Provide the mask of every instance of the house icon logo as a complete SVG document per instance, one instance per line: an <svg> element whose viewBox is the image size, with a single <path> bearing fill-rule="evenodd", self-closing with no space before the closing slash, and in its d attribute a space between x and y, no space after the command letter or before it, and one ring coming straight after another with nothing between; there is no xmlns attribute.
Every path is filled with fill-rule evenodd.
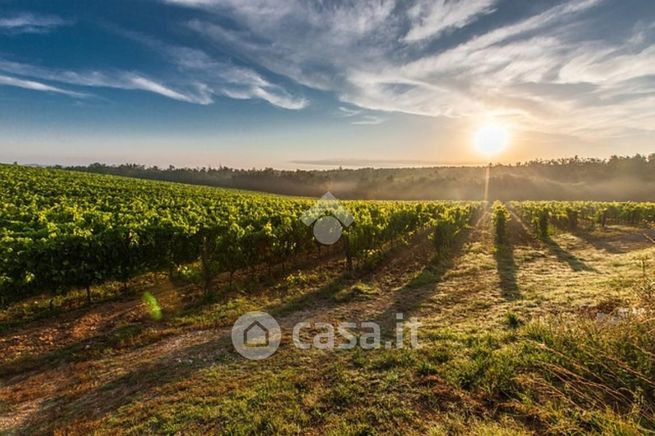
<svg viewBox="0 0 655 436"><path fill-rule="evenodd" d="M274 318L265 312L250 312L241 316L235 323L232 329L231 335L233 344L237 352L247 359L254 360L261 360L269 357L276 352L281 340L281 333L280 326Z"/></svg>
<svg viewBox="0 0 655 436"><path fill-rule="evenodd" d="M260 346L265 347L269 345L270 339L270 333L262 323L256 320L245 329L243 333L243 342L245 346L250 347L256 347Z"/></svg>

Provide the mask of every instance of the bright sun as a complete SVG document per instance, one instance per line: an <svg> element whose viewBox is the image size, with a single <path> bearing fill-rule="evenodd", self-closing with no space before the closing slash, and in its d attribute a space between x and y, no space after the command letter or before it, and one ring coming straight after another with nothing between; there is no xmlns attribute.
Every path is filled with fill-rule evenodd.
<svg viewBox="0 0 655 436"><path fill-rule="evenodd" d="M474 139L475 149L480 153L489 156L497 154L503 151L508 146L509 135L507 129L502 126L497 124L489 123L480 128L476 133Z"/></svg>

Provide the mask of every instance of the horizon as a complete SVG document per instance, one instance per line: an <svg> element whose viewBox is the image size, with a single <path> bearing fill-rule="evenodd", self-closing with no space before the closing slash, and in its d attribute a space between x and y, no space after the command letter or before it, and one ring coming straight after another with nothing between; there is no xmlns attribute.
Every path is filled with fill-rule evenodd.
<svg viewBox="0 0 655 436"><path fill-rule="evenodd" d="M615 157L621 159L628 159L641 156L648 160L655 152L647 154L637 153L633 155L614 154L606 157L590 156L562 156L549 159L537 158L529 160L509 162L437 162L400 160L396 161L391 160L327 159L320 161L308 161L288 162L294 166L284 167L262 166L238 167L219 164L215 165L199 164L194 166L190 165L179 166L174 163L168 162L161 164L155 164L131 161L104 162L98 161L91 161L80 163L67 164L58 162L50 163L19 161L0 161L0 164L9 165L17 164L22 166L50 168L59 167L63 169L82 167L89 167L96 164L113 167L136 165L148 168L156 167L161 170L165 170L172 166L175 169L186 169L195 170L204 168L216 170L222 168L245 171L252 170L261 171L269 169L280 171L320 171L373 169L378 170L448 168L484 168L490 166L519 166L539 162L546 162L577 160L584 162L602 161L606 162Z"/></svg>
<svg viewBox="0 0 655 436"><path fill-rule="evenodd" d="M233 0L87 1L82 11L73 0L50 4L34 1L10 1L0 4L0 38L4 44L0 57L0 160L42 164L81 165L98 161L116 163L132 161L151 165L251 167L289 169L358 165L362 162L407 166L425 163L462 163L470 165L558 158L562 155L590 155L602 157L652 153L655 118L655 47L655 4L644 0L613 2L607 0L553 1L530 4L508 0L476 0L471 2L374 0L352 3L333 1L317 4L260 0L245 6ZM505 139L498 149L480 148L476 138L487 126L500 131Z"/></svg>

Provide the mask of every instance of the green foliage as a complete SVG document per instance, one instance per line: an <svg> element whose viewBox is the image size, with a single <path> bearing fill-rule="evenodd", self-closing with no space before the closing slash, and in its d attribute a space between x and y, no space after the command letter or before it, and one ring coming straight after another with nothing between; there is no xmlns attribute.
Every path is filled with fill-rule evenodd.
<svg viewBox="0 0 655 436"><path fill-rule="evenodd" d="M480 203L469 204L462 204L445 209L433 222L434 230L431 237L439 256L446 255L453 242L459 233L470 223L473 218L480 210Z"/></svg>
<svg viewBox="0 0 655 436"><path fill-rule="evenodd" d="M133 277L146 272L173 270L199 261L198 281L208 293L214 279L221 272L231 275L238 270L264 265L269 268L316 249L311 229L299 219L314 203L311 199L290 198L237 191L87 174L67 171L0 165L0 303L18 299L40 292L64 293L72 289L87 288L109 281L127 282ZM353 259L366 261L373 253L378 253L388 244L396 244L436 221L451 226L444 230L444 238L449 241L476 206L468 203L430 202L350 201L343 204L356 220L345 231L341 239L350 265Z"/></svg>
<svg viewBox="0 0 655 436"><path fill-rule="evenodd" d="M505 243L506 239L506 227L507 223L510 219L510 213L502 202L496 200L492 207L492 219L494 226L495 230L496 240L499 244Z"/></svg>
<svg viewBox="0 0 655 436"><path fill-rule="evenodd" d="M517 210L521 219L531 224L535 235L541 239L547 239L549 236L549 224L551 217L551 210L553 207L557 202L524 201L525 202L512 202L512 206ZM559 210L561 206L555 206Z"/></svg>
<svg viewBox="0 0 655 436"><path fill-rule="evenodd" d="M559 228L570 231L578 230L580 223L585 223L589 226L598 225L604 227L609 224L619 224L635 226L647 226L655 223L655 203L641 202L605 202L583 201L523 201L521 202L512 202L511 205L523 220L532 224L536 235L542 238L548 237L548 227L550 223Z"/></svg>

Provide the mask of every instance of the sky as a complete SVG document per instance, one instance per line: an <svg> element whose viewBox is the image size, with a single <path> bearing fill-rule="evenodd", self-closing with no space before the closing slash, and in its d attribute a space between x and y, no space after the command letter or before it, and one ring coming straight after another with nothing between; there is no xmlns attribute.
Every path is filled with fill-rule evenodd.
<svg viewBox="0 0 655 436"><path fill-rule="evenodd" d="M337 166L415 166L523 161L537 158L584 157L655 153L655 0L461 0L42 0L0 0L0 162L51 164L138 163L149 165L314 168ZM510 142L505 150L493 156L481 155L474 146L475 133L491 123L507 130Z"/></svg>

